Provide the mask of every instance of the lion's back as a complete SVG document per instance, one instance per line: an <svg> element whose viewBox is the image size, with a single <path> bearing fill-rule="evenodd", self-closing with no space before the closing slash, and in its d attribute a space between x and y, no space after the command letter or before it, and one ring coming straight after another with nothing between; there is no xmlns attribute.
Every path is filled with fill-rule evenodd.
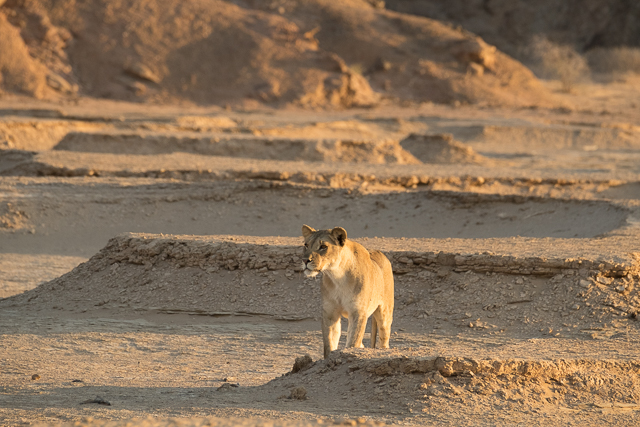
<svg viewBox="0 0 640 427"><path fill-rule="evenodd" d="M379 266L382 272L383 276L384 287L386 291L390 291L393 299L393 294L394 282L391 262L389 260L382 252L375 250L370 251L371 260Z"/></svg>
<svg viewBox="0 0 640 427"><path fill-rule="evenodd" d="M388 258L381 252L377 250L368 251L370 252L371 259L381 268L383 272L390 271L392 270L391 264Z"/></svg>

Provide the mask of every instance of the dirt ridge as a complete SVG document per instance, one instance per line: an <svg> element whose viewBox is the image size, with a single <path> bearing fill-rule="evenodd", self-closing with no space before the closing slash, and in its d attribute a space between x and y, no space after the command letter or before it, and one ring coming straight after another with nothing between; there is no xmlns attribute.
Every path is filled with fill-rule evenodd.
<svg viewBox="0 0 640 427"><path fill-rule="evenodd" d="M241 136L205 135L200 134L186 135L182 134L122 133L92 133L70 132L52 149L63 151L143 155L182 152L214 156L227 156L245 158L285 160L323 161L381 163L394 163L403 164L420 162L400 146L398 141L390 140L305 139L267 136L261 137L245 135Z"/></svg>
<svg viewBox="0 0 640 427"><path fill-rule="evenodd" d="M167 260L174 263L179 267L196 266L203 268L248 269L291 270L301 272L300 243L298 238L278 238L287 244L260 243L271 239L255 239L244 236L195 237L189 236L163 236L133 233L125 233L111 239L95 258L141 265L153 264ZM472 271L480 273L495 272L511 274L551 275L566 272L585 276L599 274L609 277L621 277L640 273L640 260L631 254L613 259L576 255L575 245L572 257L561 252L555 256L540 257L523 254L510 255L481 252L473 252L473 247L450 252L441 250L422 251L411 248L411 240L401 239L386 239L401 241L394 246L405 246L404 250L386 250L368 240L354 239L374 249L380 249L391 259L394 273L405 274L411 271L426 269L436 271L442 267L450 267L459 272Z"/></svg>
<svg viewBox="0 0 640 427"><path fill-rule="evenodd" d="M338 400L339 396L331 398L321 384L331 383L351 388L353 394L358 395L374 391L368 401L371 410L378 404L385 404L385 397L393 396L396 407L408 408L410 412L428 412L430 406L437 403L450 405L452 410L464 412L463 405L468 401L489 403L516 401L523 409L542 408L557 405L603 412L637 410L639 406L636 400L640 378L640 360L559 359L547 360L523 359L480 359L451 356L434 356L427 350L408 351L409 355L399 356L388 354L380 355L369 349L350 349L333 352L327 360L316 362L300 372L285 374L262 387L266 389L281 389L294 384L298 387L306 387L309 399L320 398Z"/></svg>
<svg viewBox="0 0 640 427"><path fill-rule="evenodd" d="M422 374L436 371L444 377L450 377L482 375L516 375L530 378L552 379L559 382L562 377L569 376L578 371L591 371L595 373L606 371L618 373L625 372L640 375L640 360L617 360L582 358L581 357L543 360L520 358L501 359L497 358L477 358L442 355L431 355L428 350L420 350L408 351L409 355L398 356L385 354L378 355L371 349L345 349L332 353L327 360L316 361L314 365L305 365L300 371L315 368L316 372L330 370L345 363L349 372L362 370L375 376L383 377L410 374ZM297 373L292 371L288 375Z"/></svg>
<svg viewBox="0 0 640 427"><path fill-rule="evenodd" d="M638 174L628 170L579 171L566 171L560 174L552 173L542 168L525 171L521 168L506 166L489 169L475 165L418 164L398 165L371 165L366 168L357 163L302 163L298 161L263 160L213 156L202 156L186 153L161 154L152 157L144 156L72 152L59 150L59 151L34 152L24 151L27 161L6 164L0 175L72 177L84 176L170 178L188 181L211 180L259 179L313 183L335 187L352 187L364 184L386 184L414 188L419 185L448 182L459 187L478 187L494 182L522 184L526 191L530 186L549 185L557 188L579 184L602 184L613 187L628 183L637 183L640 179ZM23 150L3 150L6 156Z"/></svg>
<svg viewBox="0 0 640 427"><path fill-rule="evenodd" d="M317 317L315 300L319 297L318 281L302 276L299 238L252 238L244 236L163 236L126 233L115 237L96 255L67 274L23 293L0 301L0 306L56 309L83 313L96 308L151 311L211 316L248 315L270 317L283 320L299 320ZM457 327L495 328L513 323L512 311L522 305L525 328L531 333L553 320L546 315L550 309L570 317L569 310L581 310L575 327L588 331L617 316L636 318L640 310L640 271L636 257L626 263L612 263L598 259L586 260L545 258L438 252L414 252L377 245L375 239L360 240L369 248L379 248L391 258L396 278L397 316L421 319L436 312L459 313L452 320ZM557 289L559 280L572 283L563 299L549 299L547 287ZM410 242L400 239L385 239L388 245L411 246ZM482 305L479 293L486 294L488 288L495 294ZM469 295L459 300L451 299L452 291ZM488 315L491 323L481 319ZM569 247L575 247L575 242L568 242Z"/></svg>

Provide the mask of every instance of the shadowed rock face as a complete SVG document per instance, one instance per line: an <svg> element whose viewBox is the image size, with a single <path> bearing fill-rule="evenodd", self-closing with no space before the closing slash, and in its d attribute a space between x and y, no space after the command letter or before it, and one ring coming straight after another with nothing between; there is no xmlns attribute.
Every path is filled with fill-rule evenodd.
<svg viewBox="0 0 640 427"><path fill-rule="evenodd" d="M533 2L522 0L503 2L484 2L470 3L464 0L457 0L444 2L436 0L417 1L411 0L386 0L385 5L388 9L455 23L479 35L489 42L511 55L522 54L522 47L527 45L533 36L543 34L558 43L573 45L582 51L597 47L640 46L640 31L638 25L640 14L640 4L623 0L574 0L559 2L552 0Z"/></svg>

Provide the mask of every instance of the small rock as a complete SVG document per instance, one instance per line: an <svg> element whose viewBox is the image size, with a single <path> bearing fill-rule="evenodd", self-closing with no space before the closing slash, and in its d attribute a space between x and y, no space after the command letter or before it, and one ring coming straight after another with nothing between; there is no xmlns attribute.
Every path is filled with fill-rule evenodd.
<svg viewBox="0 0 640 427"><path fill-rule="evenodd" d="M434 371L431 376L432 381L439 384L445 384L446 382L446 380L439 371Z"/></svg>
<svg viewBox="0 0 640 427"><path fill-rule="evenodd" d="M144 94L147 90L147 88L145 84L135 81L137 82L132 82L127 85L127 88L139 96Z"/></svg>
<svg viewBox="0 0 640 427"><path fill-rule="evenodd" d="M46 78L47 85L57 91L65 93L74 93L78 91L77 85L72 85L65 79L59 75L54 73L49 73Z"/></svg>
<svg viewBox="0 0 640 427"><path fill-rule="evenodd" d="M587 289L591 286L591 282L590 282L587 280L582 279L579 281L579 285L584 288Z"/></svg>
<svg viewBox="0 0 640 427"><path fill-rule="evenodd" d="M289 399L300 400L306 400L307 398L307 392L306 388L301 386L302 387L297 387L292 390L290 396L288 397Z"/></svg>
<svg viewBox="0 0 640 427"><path fill-rule="evenodd" d="M457 396L463 394L464 389L451 385L444 390L450 394L456 395Z"/></svg>
<svg viewBox="0 0 640 427"><path fill-rule="evenodd" d="M437 275L438 278L442 278L447 277L450 273L450 271L449 270L445 268L442 268L438 270Z"/></svg>
<svg viewBox="0 0 640 427"><path fill-rule="evenodd" d="M109 406L111 406L111 403L103 398L99 396L97 396L93 399L90 399L82 402L79 404L99 404Z"/></svg>
<svg viewBox="0 0 640 427"><path fill-rule="evenodd" d="M339 425L355 426L358 424L356 420L350 419L338 419L334 421L334 424Z"/></svg>
<svg viewBox="0 0 640 427"><path fill-rule="evenodd" d="M155 83L159 83L161 80L159 76L153 72L150 68L145 65L141 63L135 63L125 69L125 72L132 76Z"/></svg>
<svg viewBox="0 0 640 427"><path fill-rule="evenodd" d="M392 68L393 64L390 62L380 57L378 57L371 68L372 73L373 72L383 72L388 71Z"/></svg>
<svg viewBox="0 0 640 427"><path fill-rule="evenodd" d="M438 387L434 385L430 385L425 391L425 392L427 395L437 397L442 395L442 392Z"/></svg>
<svg viewBox="0 0 640 427"><path fill-rule="evenodd" d="M35 381L40 379L41 378L40 375L37 374L33 374L31 378L32 381Z"/></svg>
<svg viewBox="0 0 640 427"><path fill-rule="evenodd" d="M313 361L310 355L306 354L306 355L299 357L296 358L291 372L294 373L305 370L311 367L313 363Z"/></svg>
<svg viewBox="0 0 640 427"><path fill-rule="evenodd" d="M462 62L468 64L475 63L480 65L487 69L493 70L495 66L497 58L496 55L496 47L488 44L479 37L475 37L471 38L465 39L455 44L452 49L452 52L457 59Z"/></svg>
<svg viewBox="0 0 640 427"><path fill-rule="evenodd" d="M613 282L613 280L612 278L608 278L603 276L599 276L597 279L597 280L600 284L609 285Z"/></svg>
<svg viewBox="0 0 640 427"><path fill-rule="evenodd" d="M479 319L478 318L475 322L471 322L467 325L471 328L484 329L488 329L488 325L487 322L484 322Z"/></svg>
<svg viewBox="0 0 640 427"><path fill-rule="evenodd" d="M472 62L468 64L467 69L468 72L473 75L482 76L484 73L484 69L483 65L473 62Z"/></svg>
<svg viewBox="0 0 640 427"><path fill-rule="evenodd" d="M216 389L219 391L229 391L235 388L239 387L239 383L232 383L226 382Z"/></svg>

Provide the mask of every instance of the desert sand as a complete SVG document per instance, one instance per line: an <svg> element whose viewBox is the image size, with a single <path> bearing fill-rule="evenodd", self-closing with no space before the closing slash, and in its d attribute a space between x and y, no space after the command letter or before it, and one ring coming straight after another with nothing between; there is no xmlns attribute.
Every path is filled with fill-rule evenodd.
<svg viewBox="0 0 640 427"><path fill-rule="evenodd" d="M53 426L358 425L636 425L640 409L640 86L635 75L579 82L567 94L559 80L540 81L523 65L467 31L429 19L386 10L376 2L274 2L270 5L166 1L176 19L163 21L154 1L145 2L146 15L126 2L0 2L0 43L14 55L0 58L0 182L0 424ZM390 257L395 277L395 311L389 350L370 349L368 328L363 349L344 349L346 319L340 349L322 360L319 279L302 275L302 223L318 228L345 227L349 237ZM255 55L250 72L242 61L211 75L191 62L232 55L225 46L237 39ZM389 2L400 11L408 2Z"/></svg>
<svg viewBox="0 0 640 427"><path fill-rule="evenodd" d="M637 415L639 394L638 325L639 142L633 111L623 110L615 123L598 113L492 109L430 105L331 112L296 110L227 111L219 108L143 106L91 99L72 105L5 101L2 128L12 145L2 155L2 295L2 419L4 424L68 421L100 426L106 420L154 417L149 423L212 423L256 417L282 423L351 422L406 424L525 424L630 425ZM322 361L319 322L319 282L300 274L300 227L304 222L319 227L345 226L350 237L391 257L396 278L396 309L390 350L348 350ZM296 358L309 354L312 365L290 374ZM293 389L305 388L306 400L291 398ZM609 109L624 101L612 94ZM111 404L87 403L98 396ZM284 147L274 159L264 154Z"/></svg>

